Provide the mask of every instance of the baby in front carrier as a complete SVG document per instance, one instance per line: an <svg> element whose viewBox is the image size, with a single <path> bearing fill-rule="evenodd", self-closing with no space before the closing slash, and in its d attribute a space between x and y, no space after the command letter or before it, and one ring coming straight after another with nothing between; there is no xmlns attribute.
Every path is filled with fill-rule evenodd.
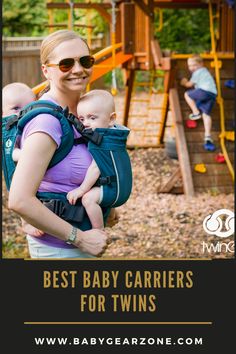
<svg viewBox="0 0 236 354"><path fill-rule="evenodd" d="M86 129L105 128L116 129L115 122L116 116L113 96L109 92L102 90L92 90L81 97L77 107L77 113L78 119L82 122ZM100 175L100 170L94 159L88 169L83 183L77 188L69 192L67 195L68 200L73 206L78 198L82 198L82 203L85 208L93 228L100 229L104 228L104 223L101 205L104 191L102 186L94 186Z"/></svg>
<svg viewBox="0 0 236 354"><path fill-rule="evenodd" d="M5 86L2 90L2 117L7 117L13 115L19 115L19 113L23 107L36 100L36 97L30 87L23 83L18 82L14 82ZM43 234L43 232L39 230L27 223L21 218L23 231L27 233L34 236L39 236ZM15 162L19 161L21 150L16 146L13 151L12 157Z"/></svg>

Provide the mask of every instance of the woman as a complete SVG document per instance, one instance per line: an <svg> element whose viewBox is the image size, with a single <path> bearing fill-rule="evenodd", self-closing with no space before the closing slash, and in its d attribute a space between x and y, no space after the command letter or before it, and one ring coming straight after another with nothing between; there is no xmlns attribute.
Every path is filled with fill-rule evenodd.
<svg viewBox="0 0 236 354"><path fill-rule="evenodd" d="M36 117L25 126L21 140L21 157L16 168L9 195L9 208L15 211L29 223L46 233L42 236L36 237L27 236L30 254L32 258L80 258L96 256L100 254L105 250L107 243L107 237L104 231L93 229L86 231L73 227L67 222L59 217L42 204L36 197L37 191L44 192L66 193L82 182L92 159L85 144L74 146L66 158L47 171L47 167L54 153L59 146L62 134L60 123L55 117L47 114L41 114ZM68 106L70 112L76 115L76 107L81 95L85 90L91 76L92 71L93 59L90 55L88 46L74 31L62 30L53 33L46 37L42 43L41 52L42 71L49 83L49 90L40 98L51 101L63 107ZM74 129L75 138L80 135Z"/></svg>

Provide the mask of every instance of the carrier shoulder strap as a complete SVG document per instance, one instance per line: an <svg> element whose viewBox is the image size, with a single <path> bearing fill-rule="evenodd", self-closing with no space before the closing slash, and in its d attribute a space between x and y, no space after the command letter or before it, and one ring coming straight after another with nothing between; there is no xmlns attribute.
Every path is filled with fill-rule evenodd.
<svg viewBox="0 0 236 354"><path fill-rule="evenodd" d="M49 114L57 118L61 124L62 132L61 143L52 158L49 164L48 169L54 166L64 159L68 154L71 150L74 144L74 133L70 122L66 119L67 109L63 109L61 106L57 105L52 102L45 100L40 100L32 103L24 107L24 108L20 113L18 121L17 130L17 134L21 135L26 124L31 120L37 116L41 114Z"/></svg>

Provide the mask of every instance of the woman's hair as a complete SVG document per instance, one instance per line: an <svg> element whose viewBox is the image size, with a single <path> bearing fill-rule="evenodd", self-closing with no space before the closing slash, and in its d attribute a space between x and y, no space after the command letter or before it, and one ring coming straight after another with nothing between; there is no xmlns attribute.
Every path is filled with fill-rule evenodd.
<svg viewBox="0 0 236 354"><path fill-rule="evenodd" d="M40 55L41 63L45 65L48 61L51 54L56 47L63 42L75 39L79 39L84 42L87 46L89 51L90 51L86 41L77 34L76 32L68 30L59 30L57 31L52 33L47 36L42 42L40 51Z"/></svg>

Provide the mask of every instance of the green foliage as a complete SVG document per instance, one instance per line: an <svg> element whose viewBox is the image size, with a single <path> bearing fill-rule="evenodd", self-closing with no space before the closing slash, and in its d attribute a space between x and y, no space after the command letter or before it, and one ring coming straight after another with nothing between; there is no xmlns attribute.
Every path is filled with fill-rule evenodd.
<svg viewBox="0 0 236 354"><path fill-rule="evenodd" d="M209 18L208 10L200 9L187 10L181 9L163 9L163 28L161 32L156 32L155 35L158 39L160 43L161 49L167 49L181 53L198 53L210 50L210 41ZM158 28L158 15L155 19L155 27Z"/></svg>
<svg viewBox="0 0 236 354"><path fill-rule="evenodd" d="M3 36L29 36L46 35L49 31L45 25L48 22L48 15L46 5L47 0L3 0ZM94 26L92 34L94 37L99 33L106 33L108 30L108 25L97 11L91 10L74 9L74 23L77 23L87 25L90 17L90 23ZM53 10L54 20L55 23L67 23L68 19L68 11L60 9ZM87 29L79 28L75 28L82 36L87 37Z"/></svg>
<svg viewBox="0 0 236 354"><path fill-rule="evenodd" d="M47 21L46 0L3 0L3 35L8 36L29 36L40 35L44 34L45 29L45 25L44 25Z"/></svg>
<svg viewBox="0 0 236 354"><path fill-rule="evenodd" d="M74 14L74 23L78 23L79 24L93 26L92 33L93 38L95 36L99 34L97 33L103 33L103 34L109 30L108 26L100 14L96 11L92 9L88 11L88 10L75 9ZM81 34L79 35L86 37L88 34L88 29L86 28L77 28L76 30Z"/></svg>

